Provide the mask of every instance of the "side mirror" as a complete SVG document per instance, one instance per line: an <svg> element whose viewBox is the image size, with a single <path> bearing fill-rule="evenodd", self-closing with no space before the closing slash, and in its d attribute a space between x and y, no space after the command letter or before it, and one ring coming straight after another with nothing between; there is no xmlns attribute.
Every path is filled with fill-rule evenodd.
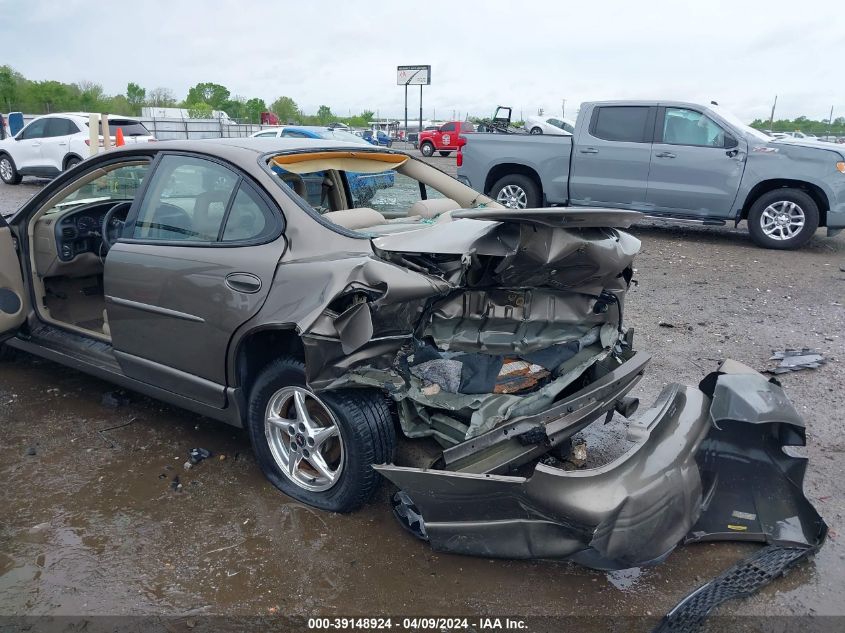
<svg viewBox="0 0 845 633"><path fill-rule="evenodd" d="M739 143L735 138L729 135L725 136L724 148L729 150L738 147Z"/></svg>

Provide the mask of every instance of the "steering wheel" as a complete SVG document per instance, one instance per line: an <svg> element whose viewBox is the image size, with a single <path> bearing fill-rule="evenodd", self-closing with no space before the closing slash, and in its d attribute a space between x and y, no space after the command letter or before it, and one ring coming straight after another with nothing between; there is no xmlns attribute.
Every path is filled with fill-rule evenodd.
<svg viewBox="0 0 845 633"><path fill-rule="evenodd" d="M122 234L126 217L131 206L132 201L119 203L110 208L103 217L101 229L101 239L107 253L116 241ZM122 217L118 217L118 212L122 212Z"/></svg>

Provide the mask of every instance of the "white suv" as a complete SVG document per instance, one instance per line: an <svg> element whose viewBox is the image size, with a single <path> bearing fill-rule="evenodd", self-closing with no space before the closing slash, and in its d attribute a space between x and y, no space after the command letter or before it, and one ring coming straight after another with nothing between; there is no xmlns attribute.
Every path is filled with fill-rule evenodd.
<svg viewBox="0 0 845 633"><path fill-rule="evenodd" d="M18 184L25 175L51 178L74 166L90 155L89 113L62 113L42 116L34 119L13 137L0 141L0 179L7 184ZM156 140L139 121L122 117L109 118L109 132L113 144L116 131L121 128L126 144ZM100 147L103 143L102 129L100 130Z"/></svg>

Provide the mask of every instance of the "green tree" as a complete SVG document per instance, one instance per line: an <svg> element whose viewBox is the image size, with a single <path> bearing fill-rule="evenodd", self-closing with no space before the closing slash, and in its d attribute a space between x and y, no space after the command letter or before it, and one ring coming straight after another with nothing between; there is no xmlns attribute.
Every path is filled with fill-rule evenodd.
<svg viewBox="0 0 845 633"><path fill-rule="evenodd" d="M263 99L257 98L253 98L248 100L245 104L246 117L249 123L259 123L261 114L262 112L267 111L267 107Z"/></svg>
<svg viewBox="0 0 845 633"><path fill-rule="evenodd" d="M212 116L212 108L209 104L200 102L200 103L187 104L188 113L190 118L196 119L211 118Z"/></svg>
<svg viewBox="0 0 845 633"><path fill-rule="evenodd" d="M16 109L18 101L21 84L26 81L22 75L7 65L0 66L0 103L5 111L8 112Z"/></svg>
<svg viewBox="0 0 845 633"><path fill-rule="evenodd" d="M29 82L27 86L27 105L32 106L27 109L37 113L47 113L74 109L78 103L78 99L69 85L56 81L43 81Z"/></svg>
<svg viewBox="0 0 845 633"><path fill-rule="evenodd" d="M140 115L142 106L145 101L146 95L146 90L139 85L132 82L129 82L127 86L126 95L126 99L132 110L131 114Z"/></svg>
<svg viewBox="0 0 845 633"><path fill-rule="evenodd" d="M324 125L332 121L334 116L329 106L322 105L318 107L317 118L320 124Z"/></svg>
<svg viewBox="0 0 845 633"><path fill-rule="evenodd" d="M79 108L84 111L91 112L100 112L106 109L106 99L102 86L91 81L83 80L76 84L75 87L78 92L78 97ZM61 109L67 109L68 105L64 105Z"/></svg>
<svg viewBox="0 0 845 633"><path fill-rule="evenodd" d="M298 122L301 120L299 108L295 101L291 98L286 96L281 96L274 101L270 106L270 110L277 115L282 123Z"/></svg>
<svg viewBox="0 0 845 633"><path fill-rule="evenodd" d="M230 98L230 93L228 89L221 85L208 82L197 84L189 90L185 101L188 108L192 104L204 103L209 105L212 110L223 110L226 103Z"/></svg>

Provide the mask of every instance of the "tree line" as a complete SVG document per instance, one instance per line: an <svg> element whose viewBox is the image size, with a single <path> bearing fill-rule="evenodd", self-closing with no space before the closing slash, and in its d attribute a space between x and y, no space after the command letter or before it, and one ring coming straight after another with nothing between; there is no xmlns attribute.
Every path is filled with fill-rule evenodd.
<svg viewBox="0 0 845 633"><path fill-rule="evenodd" d="M189 89L185 98L179 101L170 89L163 87L148 89L130 81L124 94L108 95L100 84L89 81L66 83L52 80L38 81L29 80L9 66L0 64L0 112L20 111L29 114L43 114L72 111L105 112L127 116L140 116L142 107L179 107L187 109L191 118L208 118L214 110L224 111L232 118L243 123L260 123L260 113L268 111L274 112L283 124L322 125L338 121L354 127L365 127L374 118L374 111L366 110L357 115L344 117L334 114L328 105L320 105L316 114L305 114L291 97L281 96L268 106L263 99L256 97L249 98L232 94L225 86L210 82L199 83Z"/></svg>
<svg viewBox="0 0 845 633"><path fill-rule="evenodd" d="M776 120L770 124L769 120L756 119L750 125L756 129L761 130L770 130L776 132L790 132L799 131L805 134L811 134L817 136L822 136L831 135L840 136L845 135L845 117L838 117L832 120L813 120L803 116L792 119L784 119Z"/></svg>

